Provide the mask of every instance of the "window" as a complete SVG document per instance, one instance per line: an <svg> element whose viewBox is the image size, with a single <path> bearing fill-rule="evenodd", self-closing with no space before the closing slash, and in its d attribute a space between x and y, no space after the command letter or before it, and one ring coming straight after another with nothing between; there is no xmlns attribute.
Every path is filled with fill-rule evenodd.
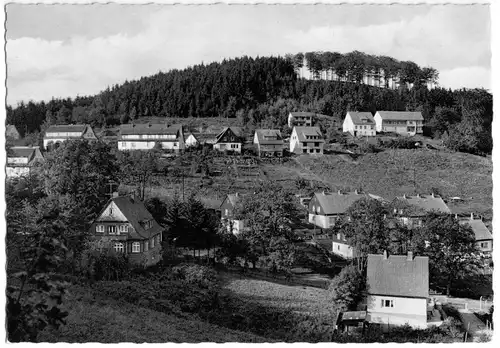
<svg viewBox="0 0 500 348"><path fill-rule="evenodd" d="M382 299L381 302L381 307L387 307L391 308L394 307L393 300L386 300Z"/></svg>
<svg viewBox="0 0 500 348"><path fill-rule="evenodd" d="M104 225L98 225L95 227L95 231L99 233L104 233Z"/></svg>
<svg viewBox="0 0 500 348"><path fill-rule="evenodd" d="M107 228L108 234L117 234L117 226L108 226L108 230Z"/></svg>
<svg viewBox="0 0 500 348"><path fill-rule="evenodd" d="M178 145L178 143L176 142L174 142L174 147L177 147Z"/></svg>
<svg viewBox="0 0 500 348"><path fill-rule="evenodd" d="M229 214L229 210L227 209L225 209L225 215L228 216Z"/></svg>
<svg viewBox="0 0 500 348"><path fill-rule="evenodd" d="M146 241L144 244L144 251L148 251L149 243L149 241Z"/></svg>
<svg viewBox="0 0 500 348"><path fill-rule="evenodd" d="M110 207L109 212L110 215L113 215L113 208Z"/></svg>
<svg viewBox="0 0 500 348"><path fill-rule="evenodd" d="M132 245L132 253L139 253L140 251L140 243L138 242L133 242Z"/></svg>
<svg viewBox="0 0 500 348"><path fill-rule="evenodd" d="M315 142L314 145L315 147L319 147L319 142Z"/></svg>
<svg viewBox="0 0 500 348"><path fill-rule="evenodd" d="M303 149L303 153L307 153L307 149Z"/></svg>
<svg viewBox="0 0 500 348"><path fill-rule="evenodd" d="M480 245L481 248L488 248L488 242L481 242Z"/></svg>
<svg viewBox="0 0 500 348"><path fill-rule="evenodd" d="M123 243L116 243L115 242L114 247L115 252L119 253L123 253L124 251L124 247Z"/></svg>
<svg viewBox="0 0 500 348"><path fill-rule="evenodd" d="M128 226L126 225L120 225L120 233L127 233L128 231Z"/></svg>

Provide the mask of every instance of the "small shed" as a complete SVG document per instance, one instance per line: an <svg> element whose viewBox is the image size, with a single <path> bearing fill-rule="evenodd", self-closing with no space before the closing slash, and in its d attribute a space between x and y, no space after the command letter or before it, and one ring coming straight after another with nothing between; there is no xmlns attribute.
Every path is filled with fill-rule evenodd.
<svg viewBox="0 0 500 348"><path fill-rule="evenodd" d="M347 311L345 312L340 312L338 315L336 325L336 329L342 332L348 332L350 327L362 327L363 333L366 325L367 311Z"/></svg>

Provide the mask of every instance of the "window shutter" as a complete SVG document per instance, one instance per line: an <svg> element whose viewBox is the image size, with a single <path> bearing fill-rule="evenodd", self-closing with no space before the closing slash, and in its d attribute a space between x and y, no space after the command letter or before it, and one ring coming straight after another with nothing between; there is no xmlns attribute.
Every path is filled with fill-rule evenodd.
<svg viewBox="0 0 500 348"><path fill-rule="evenodd" d="M381 307L384 307L384 301L385 300L381 299Z"/></svg>

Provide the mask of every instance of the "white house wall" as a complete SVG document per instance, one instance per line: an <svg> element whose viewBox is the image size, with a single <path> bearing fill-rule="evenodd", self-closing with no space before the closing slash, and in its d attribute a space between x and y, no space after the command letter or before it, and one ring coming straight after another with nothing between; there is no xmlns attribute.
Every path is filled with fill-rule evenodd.
<svg viewBox="0 0 500 348"><path fill-rule="evenodd" d="M353 251L352 247L346 244L340 243L333 241L332 244L332 252L345 258L352 258L353 256Z"/></svg>
<svg viewBox="0 0 500 348"><path fill-rule="evenodd" d="M427 328L427 300L418 298L396 297L389 296L369 295L367 298L367 319L370 323L400 326L408 324L414 328ZM381 300L392 300L394 307L382 307Z"/></svg>
<svg viewBox="0 0 500 348"><path fill-rule="evenodd" d="M7 166L6 169L6 177L11 178L19 177L23 176L27 176L29 174L30 168L26 166L27 167L23 166L13 167Z"/></svg>

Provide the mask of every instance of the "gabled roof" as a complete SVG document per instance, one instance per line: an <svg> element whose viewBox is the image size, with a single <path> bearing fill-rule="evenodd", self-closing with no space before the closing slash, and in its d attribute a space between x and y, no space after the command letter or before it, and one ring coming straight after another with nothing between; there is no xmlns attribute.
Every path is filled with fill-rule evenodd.
<svg viewBox="0 0 500 348"><path fill-rule="evenodd" d="M360 112L348 111L347 115L350 115L352 122L357 125L375 124L375 120L370 112ZM367 121L362 121L365 120Z"/></svg>
<svg viewBox="0 0 500 348"><path fill-rule="evenodd" d="M221 204L222 205L227 199L233 207L239 202L241 198L244 194L235 193L233 194L228 194L227 196Z"/></svg>
<svg viewBox="0 0 500 348"><path fill-rule="evenodd" d="M406 195L402 197L396 197L396 199L406 203L417 208L413 216L422 216L429 212L435 211L447 214L451 214L451 211L441 197L436 195L429 195L407 196Z"/></svg>
<svg viewBox="0 0 500 348"><path fill-rule="evenodd" d="M312 112L290 112L291 116L294 117L312 117L316 114Z"/></svg>
<svg viewBox="0 0 500 348"><path fill-rule="evenodd" d="M255 134L257 135L258 143L262 145L283 145L283 141L280 130L268 129L257 129L259 130L255 130Z"/></svg>
<svg viewBox="0 0 500 348"><path fill-rule="evenodd" d="M195 133L192 133L200 143L214 144L217 140L217 135L215 134Z"/></svg>
<svg viewBox="0 0 500 348"><path fill-rule="evenodd" d="M378 199L378 197L370 194L359 192L360 193L352 192L345 193L343 192L318 192L314 194L322 209L321 215L329 215L344 214L351 205L356 201L362 198L367 198Z"/></svg>
<svg viewBox="0 0 500 348"><path fill-rule="evenodd" d="M164 124L133 124L131 125L122 125L120 128L120 135L178 135L179 131L182 129L182 125L176 125L168 126Z"/></svg>
<svg viewBox="0 0 500 348"><path fill-rule="evenodd" d="M77 124L75 125L53 125L48 128L45 132L45 134L49 133L62 132L78 132L83 133L89 125L85 124Z"/></svg>
<svg viewBox="0 0 500 348"><path fill-rule="evenodd" d="M467 220L463 220L458 223L465 225L469 225L472 229L473 233L474 231L476 241L488 240L492 240L493 238L491 233L481 219L476 219L472 220L471 219Z"/></svg>
<svg viewBox="0 0 500 348"><path fill-rule="evenodd" d="M420 298L427 298L429 295L429 258L417 256L408 260L406 255L391 255L384 259L384 255L380 255L368 254L367 277L368 294L374 295L411 297Z"/></svg>
<svg viewBox="0 0 500 348"><path fill-rule="evenodd" d="M416 121L418 120L423 121L424 119L421 112L398 111L397 111L378 111L377 113L381 116L382 120L409 120Z"/></svg>
<svg viewBox="0 0 500 348"><path fill-rule="evenodd" d="M216 137L216 142L219 142L227 131L231 131L236 137L240 138L241 136L241 128L239 127L225 127ZM239 141L241 141L240 139Z"/></svg>
<svg viewBox="0 0 500 348"><path fill-rule="evenodd" d="M309 141L320 142L324 142L323 136L321 132L319 127L315 126L311 127L299 126L295 126L294 129L298 137L299 141L303 142L306 141L311 142ZM307 139L306 136L318 136L321 138L315 140Z"/></svg>
<svg viewBox="0 0 500 348"><path fill-rule="evenodd" d="M163 229L147 210L143 202L130 196L121 196L117 197L111 198L105 206L105 208L113 201L120 211L121 211L128 221L133 227L134 231L129 230L128 239L147 239L161 232ZM150 220L153 220L153 226L146 230L144 227L143 223Z"/></svg>
<svg viewBox="0 0 500 348"><path fill-rule="evenodd" d="M14 146L10 148L10 152L7 157L18 157L31 158L39 147L16 146L15 146Z"/></svg>

